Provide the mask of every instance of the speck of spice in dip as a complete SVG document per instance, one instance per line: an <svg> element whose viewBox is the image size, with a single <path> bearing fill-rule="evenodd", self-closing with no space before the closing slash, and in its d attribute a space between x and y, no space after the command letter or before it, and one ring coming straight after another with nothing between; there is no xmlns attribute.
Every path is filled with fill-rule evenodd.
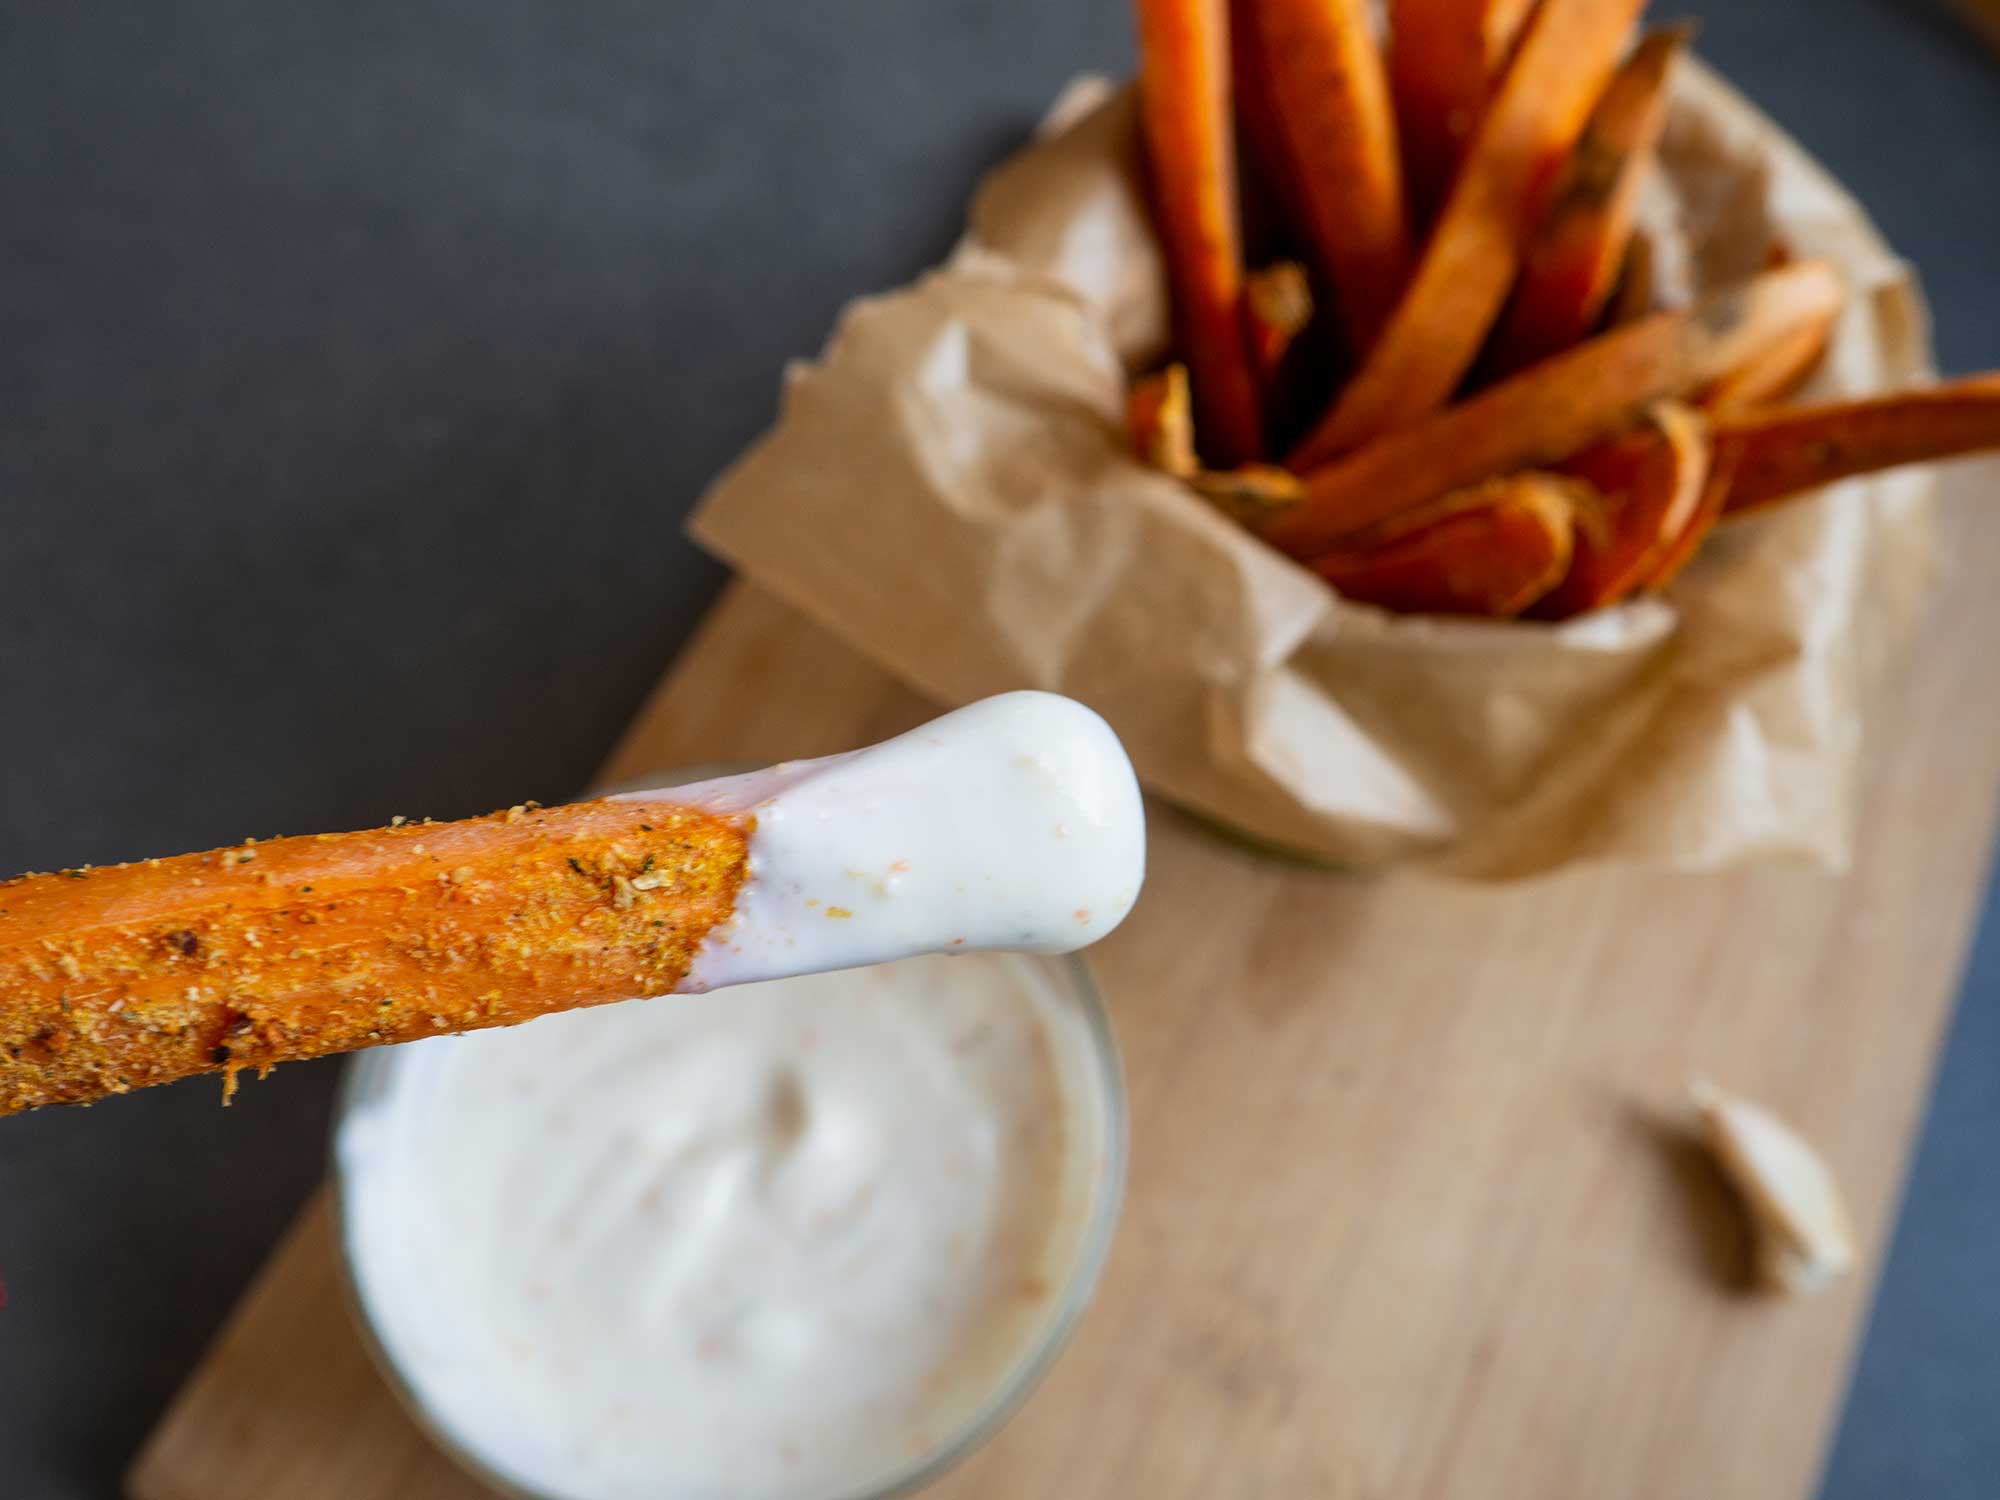
<svg viewBox="0 0 2000 1500"><path fill-rule="evenodd" d="M339 1134L345 1244L361 1302L381 1345L431 1419L481 1463L519 1487L564 1500L762 1499L865 1493L947 1448L1034 1354L1081 1264L1114 1127L1101 1053L1060 967L1038 957L939 958L557 1015L510 1030L423 1042L376 1057Z"/></svg>

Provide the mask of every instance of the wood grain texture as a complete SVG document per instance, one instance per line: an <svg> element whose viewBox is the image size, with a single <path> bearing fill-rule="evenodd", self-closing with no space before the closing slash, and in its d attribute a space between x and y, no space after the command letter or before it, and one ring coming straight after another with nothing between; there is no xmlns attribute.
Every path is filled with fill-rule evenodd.
<svg viewBox="0 0 2000 1500"><path fill-rule="evenodd" d="M2000 511L1972 502L1948 515L1951 566L1908 671L1890 690L1854 875L1776 869L1701 878L1604 870L1500 889L1310 874L1246 854L1156 807L1150 882L1135 916L1094 955L1126 1052L1135 1138L1129 1203L1101 1295L1043 1388L996 1440L930 1493L955 1500L1315 1496L1338 1500L1805 1496L1813 1486L1869 1299L1976 909L2000 784L2000 698L1975 692L2000 629ZM134 1500L470 1500L481 1492L426 1446L371 1371L347 1320L323 1200L310 1207L142 1452L129 1481ZM727 596L607 768L613 778L693 760L815 754L861 742L916 720L924 706L797 616L741 585ZM1719 1181L1690 1146L1679 1088L1697 1069L1780 1109L1834 1162L1860 1227L1864 1271L1817 1300L1776 1302L1739 1290L1745 1252ZM1968 470L1946 495L2000 483L1989 467Z"/></svg>

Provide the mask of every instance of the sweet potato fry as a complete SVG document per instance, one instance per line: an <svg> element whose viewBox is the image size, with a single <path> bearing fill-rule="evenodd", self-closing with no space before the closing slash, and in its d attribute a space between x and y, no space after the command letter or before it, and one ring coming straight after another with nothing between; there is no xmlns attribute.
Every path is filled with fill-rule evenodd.
<svg viewBox="0 0 2000 1500"><path fill-rule="evenodd" d="M1734 475L1735 458L1733 454L1717 452L1711 447L1710 460L1703 486L1694 508L1680 531L1654 560L1644 586L1649 591L1657 591L1666 587L1695 556L1722 516Z"/></svg>
<svg viewBox="0 0 2000 1500"><path fill-rule="evenodd" d="M1838 276L1825 262L1804 261L1713 292L1690 308L1661 312L1588 341L1488 388L1467 401L1305 475L1306 499L1259 528L1268 541L1295 557L1311 557L1341 544L1349 535L1435 496L1499 475L1559 462L1625 426L1653 401L1687 396L1836 307L1842 294Z"/></svg>
<svg viewBox="0 0 2000 1500"><path fill-rule="evenodd" d="M1137 455L1152 467L1183 481L1225 514L1245 525L1299 502L1303 486L1295 474L1276 466L1254 463L1227 470L1204 470L1196 457L1186 368L1177 363L1134 381L1127 397L1127 425Z"/></svg>
<svg viewBox="0 0 2000 1500"><path fill-rule="evenodd" d="M1569 480L1530 472L1494 481L1465 496L1445 497L1442 517L1371 543L1327 552L1313 558L1309 565L1345 598L1401 612L1507 618L1520 614L1561 578L1571 558L1574 530Z"/></svg>
<svg viewBox="0 0 2000 1500"><path fill-rule="evenodd" d="M1718 452L1726 452L1735 466L1726 509L1734 517L1847 477L1886 468L2000 448L2000 372L1991 372L1935 386L1881 397L1738 414L1717 419L1715 430Z"/></svg>
<svg viewBox="0 0 2000 1500"><path fill-rule="evenodd" d="M1191 371L1199 437L1214 461L1227 464L1258 457L1264 440L1257 392L1241 330L1243 278L1231 113L1227 0L1137 0L1141 113L1157 219L1168 263L1180 344Z"/></svg>
<svg viewBox="0 0 2000 1500"><path fill-rule="evenodd" d="M1651 161L1667 112L1667 83L1689 35L1684 27L1650 33L1618 69L1592 113L1569 164L1555 204L1527 251L1520 278L1482 363L1488 377L1501 377L1578 342L1597 326L1624 264L1640 182Z"/></svg>
<svg viewBox="0 0 2000 1500"><path fill-rule="evenodd" d="M1709 466L1710 444L1705 420L1696 411L1675 403L1660 403L1640 428L1597 445L1560 466L1558 472L1582 478L1607 499L1607 524L1601 537L1580 529L1572 558L1563 579L1529 611L1539 619L1561 620L1615 603L1649 583L1665 553L1684 535L1700 503Z"/></svg>
<svg viewBox="0 0 2000 1500"><path fill-rule="evenodd" d="M204 853L0 881L0 1116L50 1103L80 1102L203 1072L240 1070L453 1031L516 1023L555 1010L673 991L710 930L729 917L747 870L749 830L744 821L662 801L608 799L548 810L522 807L481 819L274 840Z"/></svg>
<svg viewBox="0 0 2000 1500"><path fill-rule="evenodd" d="M1292 468L1308 467L1424 418L1449 400L1483 345L1516 277L1527 242L1546 211L1559 176L1642 6L1642 0L1542 0L1477 129L1407 288L1357 372L1291 459Z"/></svg>
<svg viewBox="0 0 2000 1500"><path fill-rule="evenodd" d="M1370 25L1367 0L1256 0L1246 8L1292 175L1290 197L1303 217L1300 228L1351 348L1360 353L1371 345L1407 276L1410 252L1401 163L1385 67Z"/></svg>
<svg viewBox="0 0 2000 1500"><path fill-rule="evenodd" d="M1470 510L1486 508L1516 493L1525 476L1537 492L1549 495L1560 493L1569 505L1572 521L1580 536L1587 533L1601 541L1609 536L1607 498L1585 479L1553 470L1527 470L1501 476L1441 494L1342 539L1334 552L1359 552L1374 549Z"/></svg>
<svg viewBox="0 0 2000 1500"><path fill-rule="evenodd" d="M1636 230L1630 237L1624 261L1605 321L1606 327L1617 327L1638 320L1654 311L1656 304L1655 250L1651 237Z"/></svg>
<svg viewBox="0 0 2000 1500"><path fill-rule="evenodd" d="M1776 403L1791 395L1810 377L1826 350L1837 315L1831 313L1814 324L1803 328L1718 381L1699 397L1699 405L1716 414L1733 414Z"/></svg>
<svg viewBox="0 0 2000 1500"><path fill-rule="evenodd" d="M1258 0L1230 0L1230 48L1233 108L1240 170L1239 195L1246 263L1253 263L1282 252L1282 244L1297 237L1305 218L1296 196L1295 179L1269 83L1269 70L1262 62L1262 48L1253 13Z"/></svg>
<svg viewBox="0 0 2000 1500"><path fill-rule="evenodd" d="M1249 524L1299 502L1303 489L1298 477L1287 470L1266 464L1252 464L1225 471L1199 471L1189 477L1190 486L1218 509L1233 519Z"/></svg>
<svg viewBox="0 0 2000 1500"><path fill-rule="evenodd" d="M1406 190L1416 223L1427 222L1464 150L1535 0L1389 0L1389 64L1406 176Z"/></svg>
<svg viewBox="0 0 2000 1500"><path fill-rule="evenodd" d="M1176 478L1190 478L1198 469L1186 366L1177 363L1134 381L1128 393L1126 408L1127 427L1136 453L1146 463Z"/></svg>

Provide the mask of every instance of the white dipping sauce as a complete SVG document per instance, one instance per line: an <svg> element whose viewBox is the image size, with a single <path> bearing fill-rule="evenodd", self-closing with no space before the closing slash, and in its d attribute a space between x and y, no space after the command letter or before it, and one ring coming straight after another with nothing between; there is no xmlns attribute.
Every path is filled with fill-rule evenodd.
<svg viewBox="0 0 2000 1500"><path fill-rule="evenodd" d="M1113 1067L1063 964L1027 957L940 958L556 1015L516 1028L427 1040L364 1057L337 1140L347 1254L362 1304L385 1351L441 1432L513 1485L565 1500L814 1497L859 1493L913 1471L958 1439L1047 1339L1107 1206L1118 1134Z"/></svg>
<svg viewBox="0 0 2000 1500"><path fill-rule="evenodd" d="M871 748L668 791L623 793L624 800L662 799L754 815L747 878L729 923L709 936L682 988L693 991L799 973L882 962L918 953L1008 950L1058 954L1085 947L1117 926L1136 900L1144 874L1144 810L1134 771L1112 729L1091 709L1057 694L1018 691L980 701Z"/></svg>

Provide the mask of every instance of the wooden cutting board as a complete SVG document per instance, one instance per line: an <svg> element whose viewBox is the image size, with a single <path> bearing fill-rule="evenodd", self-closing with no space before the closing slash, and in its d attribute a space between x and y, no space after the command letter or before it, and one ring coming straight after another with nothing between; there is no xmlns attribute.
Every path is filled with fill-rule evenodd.
<svg viewBox="0 0 2000 1500"><path fill-rule="evenodd" d="M1129 1203L1101 1292L1066 1356L1003 1434L931 1492L944 1497L1558 1499L1803 1496L1813 1488L1874 1282L1982 886L2000 780L2000 697L1989 691L2000 618L2000 510L1971 492L2000 486L1993 468L1963 472L1949 518L1953 571L1885 711L1856 872L1844 879L1794 869L1699 877L1603 870L1502 889L1316 874L1265 861L1155 807L1150 881L1137 912L1094 956L1126 1052L1134 1138ZM348 1322L323 1197L310 1204L140 1454L128 1483L135 1500L469 1500L481 1494L414 1431L371 1368ZM614 778L686 762L815 755L878 738L920 718L925 706L798 616L739 583L717 607L606 770ZM1823 1146L1851 1198L1864 1248L1863 1271L1814 1301L1775 1302L1741 1290L1744 1248L1722 1187L1685 1138L1681 1082L1698 1069L1781 1109Z"/></svg>

